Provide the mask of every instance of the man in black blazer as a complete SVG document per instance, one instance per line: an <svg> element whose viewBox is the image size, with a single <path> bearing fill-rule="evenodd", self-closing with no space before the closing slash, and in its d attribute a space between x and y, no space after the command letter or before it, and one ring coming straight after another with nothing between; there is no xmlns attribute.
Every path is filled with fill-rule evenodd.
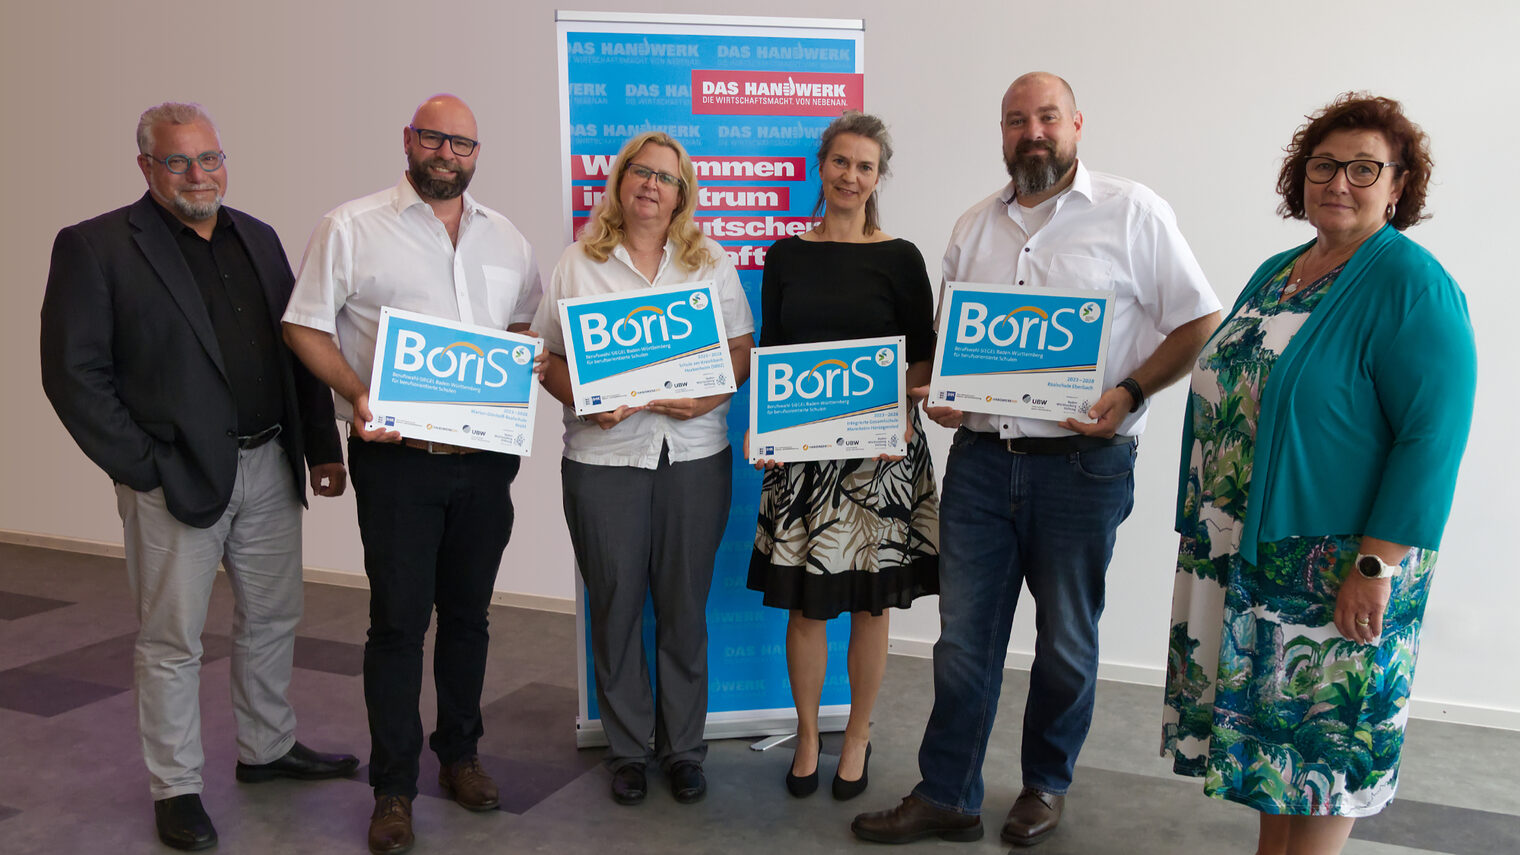
<svg viewBox="0 0 1520 855"><path fill-rule="evenodd" d="M113 480L123 521L128 574L141 621L134 657L140 728L160 839L178 849L203 849L216 844L216 833L198 798L202 789L198 694L202 628L218 562L226 568L235 599L231 691L239 742L238 781L253 782L279 777L322 778L349 775L358 767L353 756L317 754L294 740L295 717L285 696L291 677L294 632L302 607L300 527L308 463L315 495L339 496L346 481L331 397L282 344L279 323L294 281L276 232L262 221L220 205L228 182L224 156L212 119L198 105L166 103L145 111L138 124L139 164L149 191L133 204L61 230L55 242L41 319L42 384L59 417L81 448Z"/></svg>

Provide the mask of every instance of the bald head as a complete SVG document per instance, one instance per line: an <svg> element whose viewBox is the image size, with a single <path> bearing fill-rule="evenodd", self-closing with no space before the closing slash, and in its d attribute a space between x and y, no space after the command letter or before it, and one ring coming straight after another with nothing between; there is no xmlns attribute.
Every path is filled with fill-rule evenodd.
<svg viewBox="0 0 1520 855"><path fill-rule="evenodd" d="M1075 97L1072 88L1062 77L1046 72L1029 72L1017 78L1006 91L1003 101L1003 113L1007 112L1008 104L1015 96L1016 90L1040 92L1047 95L1046 99L1055 103L1068 114L1076 113Z"/></svg>
<svg viewBox="0 0 1520 855"><path fill-rule="evenodd" d="M474 114L461 98L448 94L440 94L431 97L418 106L412 118L412 126L416 128L425 128L451 134L459 134L476 140L478 131Z"/></svg>

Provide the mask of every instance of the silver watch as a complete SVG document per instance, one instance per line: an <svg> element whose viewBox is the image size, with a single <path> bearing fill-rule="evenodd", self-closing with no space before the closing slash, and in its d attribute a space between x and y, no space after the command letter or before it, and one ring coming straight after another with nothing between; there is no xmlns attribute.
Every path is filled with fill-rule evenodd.
<svg viewBox="0 0 1520 855"><path fill-rule="evenodd" d="M1356 568L1361 575L1370 579L1380 579L1391 578L1399 574L1400 564L1390 564L1374 554L1359 553L1356 559Z"/></svg>

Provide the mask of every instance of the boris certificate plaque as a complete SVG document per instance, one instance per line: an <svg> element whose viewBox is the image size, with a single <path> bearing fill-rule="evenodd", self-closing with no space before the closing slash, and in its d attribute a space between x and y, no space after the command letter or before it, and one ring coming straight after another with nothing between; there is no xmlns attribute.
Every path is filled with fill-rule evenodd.
<svg viewBox="0 0 1520 855"><path fill-rule="evenodd" d="M875 457L882 454L901 455L905 453L904 433L907 419L904 337L897 336L797 345L755 348L751 352L749 461L767 459L784 462Z"/></svg>
<svg viewBox="0 0 1520 855"><path fill-rule="evenodd" d="M736 391L723 318L710 281L557 301L559 311L577 416L614 410L621 406L640 406L655 399L699 397Z"/></svg>
<svg viewBox="0 0 1520 855"><path fill-rule="evenodd" d="M526 456L530 454L539 386L533 372L534 359L544 344L537 338L384 307L379 324L369 400L372 419L365 427L396 430L404 437Z"/></svg>
<svg viewBox="0 0 1520 855"><path fill-rule="evenodd" d="M1060 421L1072 417L1087 422L1087 411L1103 392L1103 380L1111 323L1112 291L1102 291L946 282L928 406L946 406L968 411Z"/></svg>

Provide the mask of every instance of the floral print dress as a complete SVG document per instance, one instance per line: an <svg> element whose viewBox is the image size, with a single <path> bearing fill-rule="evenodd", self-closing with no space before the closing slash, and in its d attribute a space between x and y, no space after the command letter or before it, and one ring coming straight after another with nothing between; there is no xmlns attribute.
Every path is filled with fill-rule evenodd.
<svg viewBox="0 0 1520 855"><path fill-rule="evenodd" d="M1334 283L1339 267L1291 298L1282 296L1291 263L1216 332L1198 358L1191 380L1190 411L1194 431L1172 608L1161 753L1172 755L1176 773L1203 777L1206 795L1244 804L1266 814L1364 816L1379 812L1394 796L1422 617L1436 553L1413 549L1395 579L1377 646L1344 640L1332 621L1341 580L1354 569L1360 534L1287 538L1258 545L1258 564L1248 564L1238 552L1248 502L1259 404L1276 359ZM1334 489L1335 475L1325 474L1324 489Z"/></svg>

